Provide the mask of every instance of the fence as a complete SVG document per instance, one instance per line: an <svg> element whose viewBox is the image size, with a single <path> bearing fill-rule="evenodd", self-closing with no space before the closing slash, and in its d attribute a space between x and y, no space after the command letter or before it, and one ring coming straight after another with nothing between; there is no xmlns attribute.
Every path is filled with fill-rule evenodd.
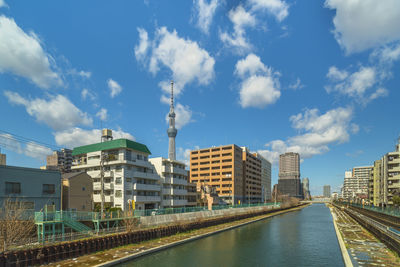
<svg viewBox="0 0 400 267"><path fill-rule="evenodd" d="M350 205L355 207L362 208L376 212L381 213L392 216L399 217L400 219L400 208L398 207L391 206L381 207L371 206L367 205L363 205L355 203L345 202L337 202L339 203L347 205Z"/></svg>

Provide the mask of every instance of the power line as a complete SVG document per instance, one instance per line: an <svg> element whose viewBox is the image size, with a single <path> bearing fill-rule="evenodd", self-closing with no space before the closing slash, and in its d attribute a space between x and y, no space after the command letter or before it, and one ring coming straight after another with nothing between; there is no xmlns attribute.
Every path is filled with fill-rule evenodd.
<svg viewBox="0 0 400 267"><path fill-rule="evenodd" d="M33 146L40 147L48 148L53 150L57 150L62 148L61 147L51 144L46 143L29 138L24 137L19 135L14 134L10 132L6 131L0 129L0 138L8 139L8 140L21 143L28 144ZM2 145L5 146L10 146L10 144L5 144L3 141Z"/></svg>

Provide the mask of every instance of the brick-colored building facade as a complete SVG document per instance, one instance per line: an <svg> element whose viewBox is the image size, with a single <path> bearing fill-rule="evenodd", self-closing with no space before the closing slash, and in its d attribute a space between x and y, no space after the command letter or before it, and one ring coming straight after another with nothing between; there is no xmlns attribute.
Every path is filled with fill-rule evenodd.
<svg viewBox="0 0 400 267"><path fill-rule="evenodd" d="M261 161L254 154L249 152L246 148L242 148L233 144L231 145L207 148L191 151L190 158L190 182L214 187L219 197L227 203L231 204L248 203L255 203L262 202L261 169Z"/></svg>

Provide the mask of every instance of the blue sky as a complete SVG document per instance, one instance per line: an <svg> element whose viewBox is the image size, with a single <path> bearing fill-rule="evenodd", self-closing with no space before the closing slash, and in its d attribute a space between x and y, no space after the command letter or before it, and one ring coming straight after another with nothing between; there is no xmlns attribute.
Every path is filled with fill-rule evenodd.
<svg viewBox="0 0 400 267"><path fill-rule="evenodd" d="M45 155L57 147L71 147L99 141L99 129L106 127L113 129L115 137L127 137L147 145L154 156L167 156L168 140L166 135L169 91L168 81L175 80L177 124L179 128L176 140L178 158L185 161L191 149L234 143L258 151L273 162L273 183L277 182L277 161L279 154L288 151L300 152L303 161L301 167L302 177L309 177L312 194L321 194L323 184L331 184L334 190L343 183L344 171L356 166L369 165L388 151L392 151L399 133L400 33L400 2L396 0L375 1L338 0L316 1L251 0L243 1L209 0L151 1L0 1L0 146L10 165L37 167L45 164Z"/></svg>

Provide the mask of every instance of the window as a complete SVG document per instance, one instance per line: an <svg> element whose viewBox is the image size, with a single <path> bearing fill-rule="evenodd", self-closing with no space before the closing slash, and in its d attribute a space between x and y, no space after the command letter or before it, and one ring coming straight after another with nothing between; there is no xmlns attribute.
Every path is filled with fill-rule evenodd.
<svg viewBox="0 0 400 267"><path fill-rule="evenodd" d="M121 177L117 177L115 180L115 184L122 184L122 180Z"/></svg>
<svg viewBox="0 0 400 267"><path fill-rule="evenodd" d="M20 194L21 192L21 185L20 183L10 182L6 182L5 185L5 193L8 194Z"/></svg>
<svg viewBox="0 0 400 267"><path fill-rule="evenodd" d="M137 157L138 160L143 160L143 156L138 154Z"/></svg>
<svg viewBox="0 0 400 267"><path fill-rule="evenodd" d="M85 191L86 190L85 187L82 187L82 191Z"/></svg>
<svg viewBox="0 0 400 267"><path fill-rule="evenodd" d="M126 182L132 182L132 178L126 178Z"/></svg>
<svg viewBox="0 0 400 267"><path fill-rule="evenodd" d="M132 191L130 190L126 190L126 195L132 195Z"/></svg>
<svg viewBox="0 0 400 267"><path fill-rule="evenodd" d="M43 184L43 194L54 194L55 192L55 185L53 184Z"/></svg>
<svg viewBox="0 0 400 267"><path fill-rule="evenodd" d="M122 190L116 190L115 193L115 197L122 197Z"/></svg>
<svg viewBox="0 0 400 267"><path fill-rule="evenodd" d="M131 154L132 156L131 151L125 151L125 160L130 161L132 160Z"/></svg>

